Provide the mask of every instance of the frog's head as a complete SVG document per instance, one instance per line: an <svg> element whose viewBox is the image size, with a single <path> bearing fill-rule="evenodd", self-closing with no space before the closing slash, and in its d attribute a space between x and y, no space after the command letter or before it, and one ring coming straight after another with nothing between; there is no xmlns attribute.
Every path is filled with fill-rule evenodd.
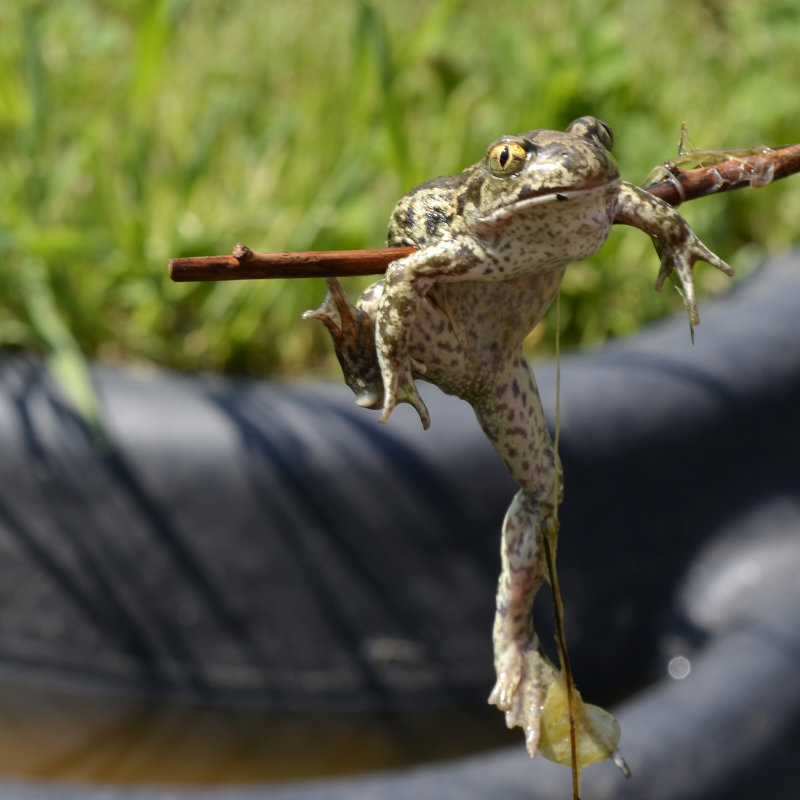
<svg viewBox="0 0 800 800"><path fill-rule="evenodd" d="M617 181L619 174L612 152L613 134L609 126L594 117L587 116L574 120L565 131L534 130L522 134L501 137L489 146L484 161L477 163L472 183L473 221L485 224L518 213L527 207L555 201L562 201L594 190L604 190Z"/></svg>

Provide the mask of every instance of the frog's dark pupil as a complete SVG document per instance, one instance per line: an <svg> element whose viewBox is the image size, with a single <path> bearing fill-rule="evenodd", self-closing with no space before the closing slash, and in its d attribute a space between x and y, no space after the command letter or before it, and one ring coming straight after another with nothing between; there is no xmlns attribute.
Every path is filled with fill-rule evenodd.
<svg viewBox="0 0 800 800"><path fill-rule="evenodd" d="M510 155L508 146L505 146L500 153L499 160L501 167L505 167L505 166L508 161Z"/></svg>

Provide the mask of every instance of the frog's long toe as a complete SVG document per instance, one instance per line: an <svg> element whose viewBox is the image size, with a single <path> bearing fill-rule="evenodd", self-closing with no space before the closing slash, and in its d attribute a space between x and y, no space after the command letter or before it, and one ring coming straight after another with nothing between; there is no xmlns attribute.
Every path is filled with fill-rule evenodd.
<svg viewBox="0 0 800 800"><path fill-rule="evenodd" d="M698 261L703 261L713 266L729 276L734 274L732 268L704 245L690 230L690 238L679 247L665 247L661 253L661 267L656 282L656 289L660 291L668 277L674 270L680 281L681 293L690 318L690 322L693 326L699 324L694 278L694 264Z"/></svg>
<svg viewBox="0 0 800 800"><path fill-rule="evenodd" d="M319 308L305 311L302 315L303 320L316 319L323 323L331 335L337 350L341 346L343 339L353 336L358 312L346 296L335 278L326 278L327 290L326 297Z"/></svg>
<svg viewBox="0 0 800 800"><path fill-rule="evenodd" d="M397 404L403 402L412 405L419 415L423 428L427 430L430 426L430 415L416 387L410 370L406 370L403 376L397 375L390 376L384 383L384 403L383 412L379 420L380 424L385 424Z"/></svg>
<svg viewBox="0 0 800 800"><path fill-rule="evenodd" d="M515 669L501 672L498 676L496 682L488 699L488 703L494 705L502 711L507 712L511 710L515 693L519 685L522 675L521 664ZM509 727L513 727L512 723Z"/></svg>

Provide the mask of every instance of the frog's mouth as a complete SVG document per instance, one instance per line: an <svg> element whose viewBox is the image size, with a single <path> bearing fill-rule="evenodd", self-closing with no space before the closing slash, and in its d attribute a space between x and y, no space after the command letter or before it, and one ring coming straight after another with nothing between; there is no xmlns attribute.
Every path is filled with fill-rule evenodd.
<svg viewBox="0 0 800 800"><path fill-rule="evenodd" d="M553 203L566 203L583 199L589 199L609 193L619 184L619 178L590 186L584 186L577 188L548 189L538 194L527 187L522 188L516 198L494 209L488 214L474 217L474 223L480 225L495 224L514 217L526 209L535 206Z"/></svg>

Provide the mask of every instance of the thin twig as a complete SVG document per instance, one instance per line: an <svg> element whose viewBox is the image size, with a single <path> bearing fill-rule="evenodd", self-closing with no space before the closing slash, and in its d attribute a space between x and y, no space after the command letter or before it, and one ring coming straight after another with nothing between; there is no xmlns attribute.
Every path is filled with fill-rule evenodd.
<svg viewBox="0 0 800 800"><path fill-rule="evenodd" d="M258 252L238 243L231 255L205 256L169 260L169 276L175 282L277 278L362 276L382 274L390 263L414 251L411 247L362 250L275 252ZM668 179L646 187L647 191L674 206L686 201L748 186L759 187L800 171L800 143L780 148L770 149L741 158L729 158L713 165L687 170L676 169L665 163Z"/></svg>
<svg viewBox="0 0 800 800"><path fill-rule="evenodd" d="M386 249L328 251L256 252L242 244L237 244L231 255L207 256L173 259L169 261L169 274L173 281L211 281L268 278L339 277L381 274L392 261L414 252L415 248L410 247Z"/></svg>

